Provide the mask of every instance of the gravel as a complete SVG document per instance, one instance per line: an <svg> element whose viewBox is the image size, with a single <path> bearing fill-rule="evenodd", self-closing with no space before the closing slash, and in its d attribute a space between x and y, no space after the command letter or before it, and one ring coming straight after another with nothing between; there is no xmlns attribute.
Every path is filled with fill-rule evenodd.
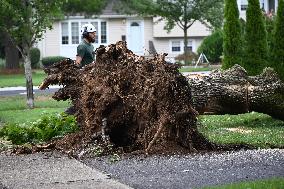
<svg viewBox="0 0 284 189"><path fill-rule="evenodd" d="M217 185L236 182L260 179L275 177L284 177L284 149L269 149L265 150L244 150L232 152L197 154L185 155L159 156L153 156L145 157L141 155L129 157L123 157L120 161L113 163L110 162L110 157L90 158L82 160L82 162L89 166L100 170L121 182L138 189L152 189L171 188L175 189L194 188L198 188L211 185Z"/></svg>

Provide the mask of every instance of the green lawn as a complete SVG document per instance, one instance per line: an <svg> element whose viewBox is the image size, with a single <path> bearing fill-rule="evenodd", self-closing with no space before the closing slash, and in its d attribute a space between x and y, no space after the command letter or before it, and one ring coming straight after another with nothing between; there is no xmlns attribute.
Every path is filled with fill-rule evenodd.
<svg viewBox="0 0 284 189"><path fill-rule="evenodd" d="M280 120L274 119L268 115L254 112L250 113L243 114L237 115L204 115L199 117L199 122L200 124L199 129L209 140L218 144L249 144L253 146L262 148L277 147L284 148L284 122Z"/></svg>
<svg viewBox="0 0 284 189"><path fill-rule="evenodd" d="M26 86L26 82L25 75L23 74L0 74L0 88L3 87L11 87L22 86ZM46 74L42 71L44 70L37 70L32 74L33 84L35 86L36 86L40 84L46 76Z"/></svg>
<svg viewBox="0 0 284 189"><path fill-rule="evenodd" d="M257 148L268 148L275 147L284 148L284 122L279 120L274 119L265 114L253 112L251 113L236 115L203 115L198 117L198 127L200 132L202 133L211 141L218 144L246 144L251 145ZM66 108L70 106L68 101L56 101L47 95L45 96L35 96L35 108L31 110L26 108L25 100L25 96L5 97L0 97L0 125L6 123L21 123L32 122L36 120L44 114L59 112L63 112Z"/></svg>
<svg viewBox="0 0 284 189"><path fill-rule="evenodd" d="M218 186L206 187L202 189L283 189L284 187L284 178L272 178L270 179L258 180L254 181L244 182L230 184L226 185Z"/></svg>
<svg viewBox="0 0 284 189"><path fill-rule="evenodd" d="M42 114L46 114L58 112L63 112L68 106L69 108L69 102L67 101L57 101L51 98L51 96L45 95L41 96L35 96L35 108L30 110L31 109L27 109L25 96L2 97L0 97L0 124L7 123L18 123L31 122L37 120Z"/></svg>
<svg viewBox="0 0 284 189"><path fill-rule="evenodd" d="M217 68L209 67L196 67L198 68L190 67L183 67L178 70L181 72L195 72L206 71L210 71L215 69Z"/></svg>

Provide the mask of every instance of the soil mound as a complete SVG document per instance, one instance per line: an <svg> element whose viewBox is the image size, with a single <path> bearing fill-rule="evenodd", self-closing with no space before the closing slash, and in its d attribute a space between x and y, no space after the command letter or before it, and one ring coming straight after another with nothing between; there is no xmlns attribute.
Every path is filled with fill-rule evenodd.
<svg viewBox="0 0 284 189"><path fill-rule="evenodd" d="M96 51L96 62L88 65L81 69L70 59L63 60L44 70L48 75L39 88L44 89L53 84L59 84L64 87L54 94L53 98L57 100L64 100L71 99L75 112L76 117L81 129L78 133L74 133L56 141L56 147L65 150L79 149L94 141L107 144L112 144L116 147L123 147L131 151L136 150L143 150L147 153L155 151L162 151L169 147L173 150L173 146L184 147L190 151L201 150L211 148L211 146L203 136L198 133L196 123L197 112L191 107L192 101L191 90L187 80L178 70L178 65L167 63L165 59L166 54L156 55L153 59L149 59L133 54L127 47L125 42L120 41L115 44L99 47Z"/></svg>

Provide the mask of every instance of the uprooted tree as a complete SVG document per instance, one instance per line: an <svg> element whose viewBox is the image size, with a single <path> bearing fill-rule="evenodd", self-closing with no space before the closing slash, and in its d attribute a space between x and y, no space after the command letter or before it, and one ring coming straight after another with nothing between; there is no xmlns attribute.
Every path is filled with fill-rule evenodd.
<svg viewBox="0 0 284 189"><path fill-rule="evenodd" d="M127 49L125 42L118 42L107 47L101 46L96 51L96 63L88 65L81 69L75 65L71 59L67 59L61 62L55 63L52 67L45 69L48 76L41 85L39 89L46 89L49 85L58 84L64 86L54 94L53 98L57 100L64 100L71 99L73 105L76 111L75 115L81 128L80 132L66 136L66 137L56 142L56 148L65 149L77 149L95 140L99 140L106 143L110 142L118 146L131 146L133 150L144 150L148 153L160 144L167 147L171 144L184 146L191 151L195 150L212 148L212 145L197 131L196 120L197 112L191 107L192 101L191 91L186 79L178 70L178 65L170 64L165 62L165 55L157 55L152 59L147 59L137 56Z"/></svg>
<svg viewBox="0 0 284 189"><path fill-rule="evenodd" d="M193 107L201 114L205 113L218 114L236 114L254 111L267 114L278 119L284 120L284 84L273 69L269 68L264 69L262 74L255 76L248 76L246 70L239 65L235 65L231 69L224 71L216 70L207 76L197 77L188 77L190 87L192 91L193 101Z"/></svg>
<svg viewBox="0 0 284 189"><path fill-rule="evenodd" d="M277 118L283 119L284 86L273 70L267 69L262 75L251 77L247 76L246 71L238 65L224 72L217 70L205 77L185 78L178 70L178 65L167 63L164 55L156 55L152 60L133 54L126 46L126 42L118 42L107 47L101 46L96 51L96 63L88 65L81 69L69 58L53 65L45 70L48 75L39 88L46 89L49 85L58 84L64 86L52 96L57 100L71 100L75 110L77 121L81 128L79 132L67 135L62 139L55 141L52 146L58 149L77 151L96 141L106 144L113 144L119 147L127 147L130 151L137 150L143 150L147 153L169 150L176 150L178 146L184 146L188 151L216 149L220 147L207 141L197 130L196 115L210 111L216 113L242 113L250 111L256 111L266 113Z"/></svg>

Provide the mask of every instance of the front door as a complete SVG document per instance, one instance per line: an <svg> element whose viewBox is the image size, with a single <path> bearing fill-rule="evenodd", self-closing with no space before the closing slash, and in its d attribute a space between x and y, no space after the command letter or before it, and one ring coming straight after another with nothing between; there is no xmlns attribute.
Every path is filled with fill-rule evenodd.
<svg viewBox="0 0 284 189"><path fill-rule="evenodd" d="M143 45L144 47L143 40L143 30L142 21L129 21L128 24L128 29L127 42L128 48L136 54L141 55L143 54Z"/></svg>

